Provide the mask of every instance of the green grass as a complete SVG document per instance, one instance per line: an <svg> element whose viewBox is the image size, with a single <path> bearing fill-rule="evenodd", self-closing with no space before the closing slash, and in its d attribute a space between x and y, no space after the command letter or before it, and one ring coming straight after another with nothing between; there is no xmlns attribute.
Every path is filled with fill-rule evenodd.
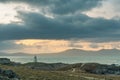
<svg viewBox="0 0 120 80"><path fill-rule="evenodd" d="M0 65L1 68L4 69L10 69L17 73L21 78L23 80L91 80L89 79L94 80L102 80L100 79L107 80L119 80L120 78L120 76L110 76L100 75L90 74L83 72L77 72L63 71L45 71L37 70L29 69L23 66L16 67L10 66ZM92 79L93 78L95 79Z"/></svg>

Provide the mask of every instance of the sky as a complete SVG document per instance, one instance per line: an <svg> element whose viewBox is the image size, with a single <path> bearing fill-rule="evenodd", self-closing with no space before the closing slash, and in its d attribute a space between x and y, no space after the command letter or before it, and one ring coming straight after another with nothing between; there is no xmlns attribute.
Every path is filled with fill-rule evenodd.
<svg viewBox="0 0 120 80"><path fill-rule="evenodd" d="M0 0L0 52L15 53L20 52L32 54L50 53L54 53L63 51L69 49L79 49L87 51L98 51L104 49L116 49L120 50L120 4L120 0Z"/></svg>

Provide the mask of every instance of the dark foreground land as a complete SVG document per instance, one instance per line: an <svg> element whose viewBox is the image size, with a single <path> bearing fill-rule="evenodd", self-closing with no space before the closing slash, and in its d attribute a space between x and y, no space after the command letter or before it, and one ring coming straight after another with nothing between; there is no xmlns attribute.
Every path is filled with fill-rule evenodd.
<svg viewBox="0 0 120 80"><path fill-rule="evenodd" d="M55 63L31 63L21 64L10 62L12 63L4 63L0 64L0 68L3 70L10 70L14 72L15 74L15 76L19 77L18 79L14 78L14 79L11 78L7 79L1 79L1 76L5 76L4 75L0 75L0 79L1 80L120 80L120 66L116 65L106 65L95 63L85 63L71 64ZM2 74L1 72L0 74Z"/></svg>

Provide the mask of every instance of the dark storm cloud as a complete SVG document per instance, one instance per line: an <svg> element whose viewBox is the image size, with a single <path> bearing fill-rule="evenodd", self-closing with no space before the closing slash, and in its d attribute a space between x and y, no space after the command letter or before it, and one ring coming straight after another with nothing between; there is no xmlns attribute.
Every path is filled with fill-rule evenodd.
<svg viewBox="0 0 120 80"><path fill-rule="evenodd" d="M74 13L78 11L85 11L93 8L98 5L99 5L102 0L0 0L2 2L18 2L16 3L21 2L26 3L32 5L32 6L36 6L40 8L41 7L46 7L50 10L49 11L55 14L63 14Z"/></svg>
<svg viewBox="0 0 120 80"><path fill-rule="evenodd" d="M61 1L56 1L53 5L53 7L51 7L53 13L59 14L63 14L72 13L79 11L83 11L88 10L98 5L99 0L91 0L93 1L87 0L59 0Z"/></svg>
<svg viewBox="0 0 120 80"><path fill-rule="evenodd" d="M110 20L102 18L92 18L85 15L80 12L83 11L91 9L97 6L99 2L99 1L103 1L101 0L0 0L2 2L24 2L33 6L37 6L38 8L41 6L47 7L51 10L50 11L49 13L55 15L56 16L52 19L50 18L35 12L18 12L19 16L19 18L23 20L24 24L25 25L19 25L14 23L8 24L0 24L0 40L10 40L29 39L74 39L72 38L79 39L94 39L94 41L97 37L98 41L101 38L107 41L110 40L114 40L112 39L119 38L116 40L119 40L120 32L120 20L118 20L110 19ZM72 13L73 14L69 14L68 16L68 13ZM80 11L79 13L74 13L77 12ZM65 13L66 15L64 15ZM62 15L59 15L60 14Z"/></svg>
<svg viewBox="0 0 120 80"><path fill-rule="evenodd" d="M21 12L20 14L19 12L21 19L25 22L24 25L11 24L5 25L0 25L0 34L1 40L8 40L25 39L69 39L76 38L80 39L89 38L108 38L115 38L119 36L120 34L119 32L120 28L120 22L117 20L109 20L101 18L91 18L83 14L60 17L60 16L56 18L52 19L36 13L27 13Z"/></svg>

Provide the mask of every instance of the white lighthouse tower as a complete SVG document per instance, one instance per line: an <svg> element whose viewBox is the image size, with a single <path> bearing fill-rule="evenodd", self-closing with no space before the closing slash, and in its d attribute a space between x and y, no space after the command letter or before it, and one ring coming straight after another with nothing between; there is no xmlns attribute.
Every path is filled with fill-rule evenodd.
<svg viewBox="0 0 120 80"><path fill-rule="evenodd" d="M37 56L35 54L34 58L34 62L37 63Z"/></svg>

